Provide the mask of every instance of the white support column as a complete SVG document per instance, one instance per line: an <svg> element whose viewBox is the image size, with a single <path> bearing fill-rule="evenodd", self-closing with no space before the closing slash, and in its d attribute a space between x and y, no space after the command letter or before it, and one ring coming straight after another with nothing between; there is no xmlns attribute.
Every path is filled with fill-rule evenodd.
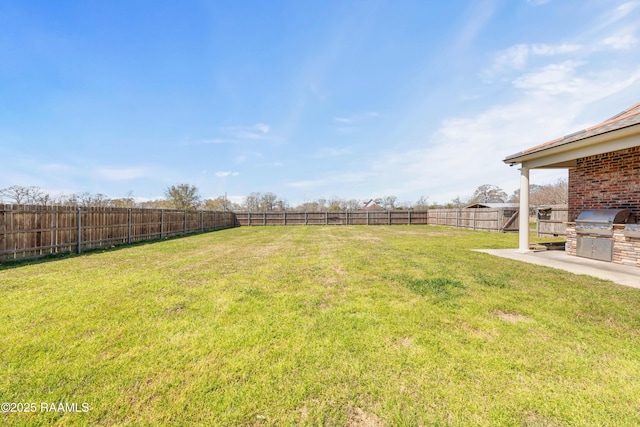
<svg viewBox="0 0 640 427"><path fill-rule="evenodd" d="M522 166L520 170L521 171L520 184L520 195L519 218L519 245L518 252L523 253L529 252L529 168Z"/></svg>

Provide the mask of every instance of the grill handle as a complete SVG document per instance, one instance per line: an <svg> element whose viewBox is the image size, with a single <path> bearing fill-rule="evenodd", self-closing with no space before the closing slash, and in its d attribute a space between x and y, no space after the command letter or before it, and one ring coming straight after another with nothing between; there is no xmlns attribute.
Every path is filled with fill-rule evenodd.
<svg viewBox="0 0 640 427"><path fill-rule="evenodd" d="M613 224L612 221L606 220L584 220L580 221L576 221L576 224L579 224L583 226L587 226L592 224L596 224L601 225L599 224L611 225Z"/></svg>

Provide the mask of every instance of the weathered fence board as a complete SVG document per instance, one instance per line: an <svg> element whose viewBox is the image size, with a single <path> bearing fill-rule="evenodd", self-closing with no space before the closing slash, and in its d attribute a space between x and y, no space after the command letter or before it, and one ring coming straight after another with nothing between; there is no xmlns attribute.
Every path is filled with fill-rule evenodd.
<svg viewBox="0 0 640 427"><path fill-rule="evenodd" d="M555 205L553 206L549 206L539 207L536 211L536 233L538 237L547 236L567 236L568 208L566 205Z"/></svg>
<svg viewBox="0 0 640 427"><path fill-rule="evenodd" d="M58 253L80 252L90 249L174 236L196 232L208 231L231 227L238 225L232 212L190 211L148 209L108 208L80 208L64 206L40 206L0 205L0 260L12 260L29 258Z"/></svg>
<svg viewBox="0 0 640 427"><path fill-rule="evenodd" d="M443 225L476 230L497 231L518 231L517 210L510 208L471 208L469 209L436 209L428 211L428 224L435 225Z"/></svg>

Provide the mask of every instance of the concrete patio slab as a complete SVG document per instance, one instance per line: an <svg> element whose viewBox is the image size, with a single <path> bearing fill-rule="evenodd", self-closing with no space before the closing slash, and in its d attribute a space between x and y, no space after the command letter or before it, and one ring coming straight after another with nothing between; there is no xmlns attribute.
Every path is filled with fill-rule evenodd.
<svg viewBox="0 0 640 427"><path fill-rule="evenodd" d="M636 288L640 288L640 267L622 265L568 255L562 251L532 251L524 253L517 252L517 249L483 249L476 251L514 260L540 265L563 270L577 274L583 274L611 281L618 284Z"/></svg>

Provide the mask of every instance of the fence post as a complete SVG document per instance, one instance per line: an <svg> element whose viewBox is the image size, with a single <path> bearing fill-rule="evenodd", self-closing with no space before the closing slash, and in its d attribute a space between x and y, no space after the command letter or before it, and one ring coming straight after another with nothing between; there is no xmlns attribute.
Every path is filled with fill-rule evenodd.
<svg viewBox="0 0 640 427"><path fill-rule="evenodd" d="M132 210L130 207L128 210L128 233L127 240L128 244L131 244L132 236L131 234L132 230Z"/></svg>
<svg viewBox="0 0 640 427"><path fill-rule="evenodd" d="M308 214L306 210L305 212L304 219L305 223L303 224L308 225Z"/></svg>
<svg viewBox="0 0 640 427"><path fill-rule="evenodd" d="M187 234L187 212L188 211L184 210L183 219L184 217L183 224L183 234Z"/></svg>
<svg viewBox="0 0 640 427"><path fill-rule="evenodd" d="M387 211L388 215L388 225L391 225L391 211L389 210Z"/></svg>
<svg viewBox="0 0 640 427"><path fill-rule="evenodd" d="M161 213L160 230L160 239L164 238L163 237L164 227L164 211L162 208Z"/></svg>
<svg viewBox="0 0 640 427"><path fill-rule="evenodd" d="M476 217L475 219L476 209L475 207L472 212L472 229L475 230L476 228Z"/></svg>
<svg viewBox="0 0 640 427"><path fill-rule="evenodd" d="M408 225L411 225L411 211L408 211Z"/></svg>
<svg viewBox="0 0 640 427"><path fill-rule="evenodd" d="M82 251L81 244L82 246L81 225L81 220L82 214L80 206L77 210L77 228L78 226L77 235L77 252L79 255Z"/></svg>
<svg viewBox="0 0 640 427"><path fill-rule="evenodd" d="M204 225L203 212L201 209L200 214L200 218L201 232L204 232Z"/></svg>
<svg viewBox="0 0 640 427"><path fill-rule="evenodd" d="M52 217L53 224L53 228L52 245L54 246L53 250L53 254L58 252L58 211L57 206L53 206L53 213L52 211L53 219Z"/></svg>
<svg viewBox="0 0 640 427"><path fill-rule="evenodd" d="M347 209L346 208L345 215L345 225L348 225L349 224L348 217L349 210Z"/></svg>
<svg viewBox="0 0 640 427"><path fill-rule="evenodd" d="M283 222L286 227L287 222L286 221L286 211L287 210L283 211Z"/></svg>
<svg viewBox="0 0 640 427"><path fill-rule="evenodd" d="M498 219L497 223L498 227L497 226L497 231L500 231L502 228L502 223L504 215L504 208L500 208L498 212Z"/></svg>
<svg viewBox="0 0 640 427"><path fill-rule="evenodd" d="M367 225L370 225L369 218L369 212L367 209L366 214L366 221Z"/></svg>

